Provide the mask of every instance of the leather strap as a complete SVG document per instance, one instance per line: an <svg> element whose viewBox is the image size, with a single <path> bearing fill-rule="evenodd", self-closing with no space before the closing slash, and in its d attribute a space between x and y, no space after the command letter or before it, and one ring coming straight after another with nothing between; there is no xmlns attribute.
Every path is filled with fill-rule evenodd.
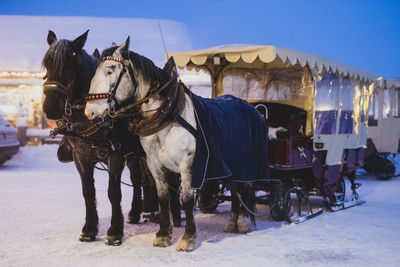
<svg viewBox="0 0 400 267"><path fill-rule="evenodd" d="M165 104L154 114L148 118L144 119L138 118L140 117L135 117L132 122L133 126L134 133L139 136L148 136L156 133L163 129L176 119L183 107L185 100L185 93L182 85L179 82L178 88L174 90L175 95L174 99L169 99L169 101L165 101ZM171 107L172 109L167 108ZM171 101L173 102L171 105Z"/></svg>
<svg viewBox="0 0 400 267"><path fill-rule="evenodd" d="M199 136L199 132L190 124L183 118L182 118L179 113L178 116L176 118L176 122L178 123L188 131L189 131L197 140Z"/></svg>
<svg viewBox="0 0 400 267"><path fill-rule="evenodd" d="M168 87L173 80L175 80L176 76L175 76L172 78L160 88L155 92L144 98L132 104L126 106L122 106L119 110L115 111L115 113L117 116L121 113L125 112L133 108L142 104L150 99L156 95L159 94Z"/></svg>

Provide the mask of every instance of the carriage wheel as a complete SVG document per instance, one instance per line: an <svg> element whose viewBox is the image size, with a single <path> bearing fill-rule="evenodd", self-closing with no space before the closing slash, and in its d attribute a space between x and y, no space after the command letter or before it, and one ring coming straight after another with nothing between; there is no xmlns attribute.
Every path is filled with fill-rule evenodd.
<svg viewBox="0 0 400 267"><path fill-rule="evenodd" d="M377 176L377 179L380 180L387 180L391 179L394 175L395 171L395 167L393 163L392 162L388 162L385 164L385 168L384 172Z"/></svg>
<svg viewBox="0 0 400 267"><path fill-rule="evenodd" d="M286 191L286 192L282 202L280 201L276 203L273 204L270 209L270 214L273 219L273 220L277 221L290 220L291 214L293 213L292 198L291 200L290 190Z"/></svg>

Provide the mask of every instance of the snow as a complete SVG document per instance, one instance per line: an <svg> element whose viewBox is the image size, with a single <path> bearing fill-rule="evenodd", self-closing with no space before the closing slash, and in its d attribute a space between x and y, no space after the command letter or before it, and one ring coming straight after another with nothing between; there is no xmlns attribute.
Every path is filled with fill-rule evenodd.
<svg viewBox="0 0 400 267"><path fill-rule="evenodd" d="M174 244L167 248L158 248L151 246L158 226L152 223L142 223L138 225L125 225L123 244L118 247L110 247L103 244L107 229L110 223L111 209L107 196L107 174L97 170L95 174L99 219L99 233L97 241L90 243L81 243L78 239L84 220L85 212L79 177L73 163L64 164L57 161L56 155L57 145L43 145L35 147L22 147L19 153L0 168L0 266L162 266L208 266L212 265L225 266L398 266L400 259L400 230L398 225L400 221L400 178L393 178L388 181L379 181L372 177L365 176L358 179L363 185L358 191L366 203L350 209L333 213L326 212L313 219L298 225L290 225L285 222L274 222L267 214L267 208L261 205L257 207L257 212L265 214L257 217L257 226L253 231L245 235L223 233L222 231L229 214L229 202L219 206L216 214L203 214L197 211L195 216L198 229L197 249L190 253L176 252L176 245L185 228L174 228L173 239ZM126 218L129 211L132 188L122 185L123 194L122 207ZM320 199L316 198L311 202L322 207ZM128 172L124 172L123 180L128 182Z"/></svg>
<svg viewBox="0 0 400 267"><path fill-rule="evenodd" d="M51 129L49 128L41 129L33 128L29 128L31 129L27 129L27 136L40 137L49 137L49 136Z"/></svg>

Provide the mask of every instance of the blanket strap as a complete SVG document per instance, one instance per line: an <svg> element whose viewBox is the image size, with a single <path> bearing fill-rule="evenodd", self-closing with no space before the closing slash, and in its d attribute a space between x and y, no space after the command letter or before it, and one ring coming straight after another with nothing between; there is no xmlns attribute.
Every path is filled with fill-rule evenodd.
<svg viewBox="0 0 400 267"><path fill-rule="evenodd" d="M177 124L178 123L188 131L197 139L199 138L199 132L183 118L182 118L180 114L178 114L175 120L176 120Z"/></svg>

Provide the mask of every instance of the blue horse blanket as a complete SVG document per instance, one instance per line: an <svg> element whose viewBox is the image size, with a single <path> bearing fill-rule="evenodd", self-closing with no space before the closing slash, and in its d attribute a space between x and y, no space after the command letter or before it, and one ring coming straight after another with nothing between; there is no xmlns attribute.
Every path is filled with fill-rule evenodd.
<svg viewBox="0 0 400 267"><path fill-rule="evenodd" d="M253 182L259 180L264 180L268 178L267 144L268 144L267 128L264 120L260 114L252 105L245 101L230 95L226 95L212 99L203 98L194 94L189 92L194 105L197 128L196 149L192 173L192 187L196 189L201 188L205 180L214 179L232 178L236 182Z"/></svg>

